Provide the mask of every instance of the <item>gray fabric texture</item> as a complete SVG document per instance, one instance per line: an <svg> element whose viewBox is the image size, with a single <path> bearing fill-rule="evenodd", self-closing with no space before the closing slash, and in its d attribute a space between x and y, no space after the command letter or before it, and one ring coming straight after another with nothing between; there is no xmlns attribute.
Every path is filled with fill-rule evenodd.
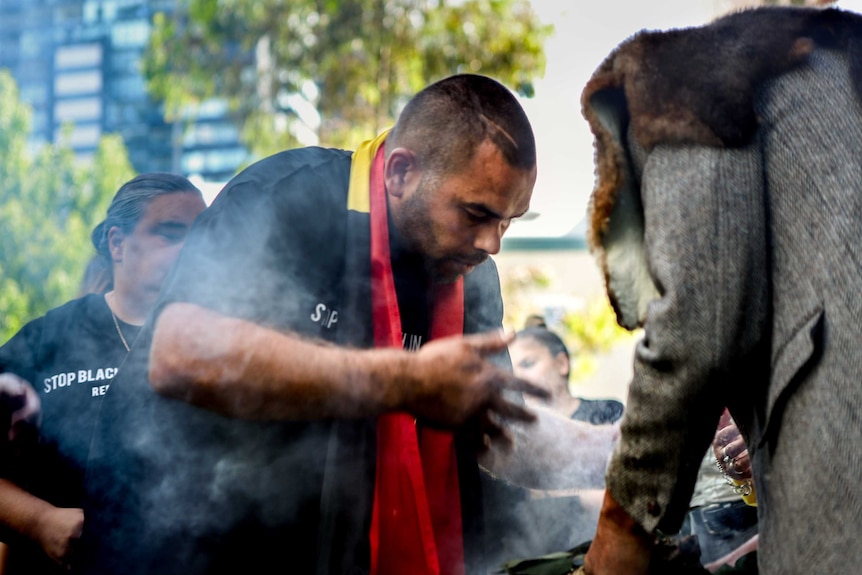
<svg viewBox="0 0 862 575"><path fill-rule="evenodd" d="M642 320L645 334L635 350L634 369L620 440L608 469L608 486L617 501L649 531L676 532L686 512L702 457L713 436L722 408L728 404L748 443L756 475L760 535L759 566L761 574L843 573L862 562L862 490L860 486L862 431L862 386L858 383L862 368L862 302L862 105L852 86L846 53L816 48L804 64L769 81L757 91L755 108L760 123L753 139L742 148L726 148L692 144L661 144L635 155L629 138L628 158L639 158L632 167L643 210L643 245L647 268L658 294L647 305Z"/></svg>

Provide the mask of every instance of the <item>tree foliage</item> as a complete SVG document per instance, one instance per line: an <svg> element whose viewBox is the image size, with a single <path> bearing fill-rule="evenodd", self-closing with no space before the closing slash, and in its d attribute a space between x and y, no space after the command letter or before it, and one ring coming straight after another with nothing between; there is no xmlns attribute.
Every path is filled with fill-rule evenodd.
<svg viewBox="0 0 862 575"><path fill-rule="evenodd" d="M836 0L724 0L718 4L719 12L728 12L746 8L761 6L825 6L836 3Z"/></svg>
<svg viewBox="0 0 862 575"><path fill-rule="evenodd" d="M597 369L597 357L613 348L617 344L624 341L631 341L640 332L630 332L619 325L614 311L606 297L602 296L586 302L584 308L569 311L562 317L560 330L563 335L570 353L571 371L570 378L574 383L589 376Z"/></svg>
<svg viewBox="0 0 862 575"><path fill-rule="evenodd" d="M586 378L594 373L598 365L597 358L618 344L636 337L637 333L630 332L618 325L615 313L606 296L602 295L582 301L580 306L554 310L544 309L539 302L543 295L559 291L551 276L539 266L530 265L511 269L502 284L502 295L505 305L504 325L517 331L525 327L527 317L536 316L543 319L548 327L563 339L570 353L570 378L573 383Z"/></svg>
<svg viewBox="0 0 862 575"><path fill-rule="evenodd" d="M27 146L32 111L20 101L15 80L6 70L0 70L0 231L0 343L5 342L27 322L75 296L87 261L94 253L89 232L104 216L109 203L119 186L134 174L121 138L112 135L103 137L92 163L86 166L77 165L71 148L63 144L46 146L33 153Z"/></svg>
<svg viewBox="0 0 862 575"><path fill-rule="evenodd" d="M254 0L188 0L184 11L169 17L157 14L143 66L151 94L166 103L167 118L173 121L208 98L217 96L228 101L248 147L259 157L297 144L302 125L318 134L321 144L350 147L391 125L405 99L429 83L454 73L469 72L491 75L521 94L531 96L533 79L544 75L544 42L553 28L540 23L526 0ZM303 106L310 106L316 113L303 113Z"/></svg>

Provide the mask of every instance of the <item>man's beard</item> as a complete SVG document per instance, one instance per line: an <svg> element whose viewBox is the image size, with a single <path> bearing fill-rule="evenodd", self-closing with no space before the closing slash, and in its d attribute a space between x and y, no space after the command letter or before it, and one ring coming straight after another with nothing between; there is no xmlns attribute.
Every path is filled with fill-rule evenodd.
<svg viewBox="0 0 862 575"><path fill-rule="evenodd" d="M487 254L454 255L434 256L442 251L437 240L434 228L429 218L428 198L435 190L438 183L438 178L425 175L422 179L413 195L402 204L397 222L400 233L409 249L421 255L424 261L427 272L435 283L452 283L458 280L464 273L463 269L465 265L477 266L487 258Z"/></svg>

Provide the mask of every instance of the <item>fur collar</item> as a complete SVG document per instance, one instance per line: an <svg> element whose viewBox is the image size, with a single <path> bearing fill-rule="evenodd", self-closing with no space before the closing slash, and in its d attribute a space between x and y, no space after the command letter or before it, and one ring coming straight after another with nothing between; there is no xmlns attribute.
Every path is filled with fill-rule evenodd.
<svg viewBox="0 0 862 575"><path fill-rule="evenodd" d="M595 137L596 181L588 211L588 243L603 273L608 294L620 324L629 329L642 326L648 302L659 295L647 267L643 243L643 217L638 184L625 143L629 135L646 153L659 143L697 144L724 147L744 146L756 132L758 123L754 107L755 92L765 81L804 63L815 47L846 50L850 56L851 75L855 78L857 92L862 96L862 16L837 9L763 7L730 14L706 26L658 32L641 31L617 47L598 68L585 87L581 100L582 110Z"/></svg>

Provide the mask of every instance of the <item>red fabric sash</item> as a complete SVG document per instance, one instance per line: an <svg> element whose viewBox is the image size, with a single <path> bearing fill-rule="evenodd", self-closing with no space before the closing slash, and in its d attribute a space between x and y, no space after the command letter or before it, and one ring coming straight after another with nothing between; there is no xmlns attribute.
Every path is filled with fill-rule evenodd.
<svg viewBox="0 0 862 575"><path fill-rule="evenodd" d="M378 416L377 462L373 513L370 534L372 575L465 575L459 483L453 436L451 432L423 429L419 438L415 419L407 413L399 412ZM382 145L372 162L370 182L371 266L374 335L376 347L402 347L401 323L390 256L386 197L383 175L384 158ZM463 333L463 279L455 283L438 285L434 293L430 338Z"/></svg>

